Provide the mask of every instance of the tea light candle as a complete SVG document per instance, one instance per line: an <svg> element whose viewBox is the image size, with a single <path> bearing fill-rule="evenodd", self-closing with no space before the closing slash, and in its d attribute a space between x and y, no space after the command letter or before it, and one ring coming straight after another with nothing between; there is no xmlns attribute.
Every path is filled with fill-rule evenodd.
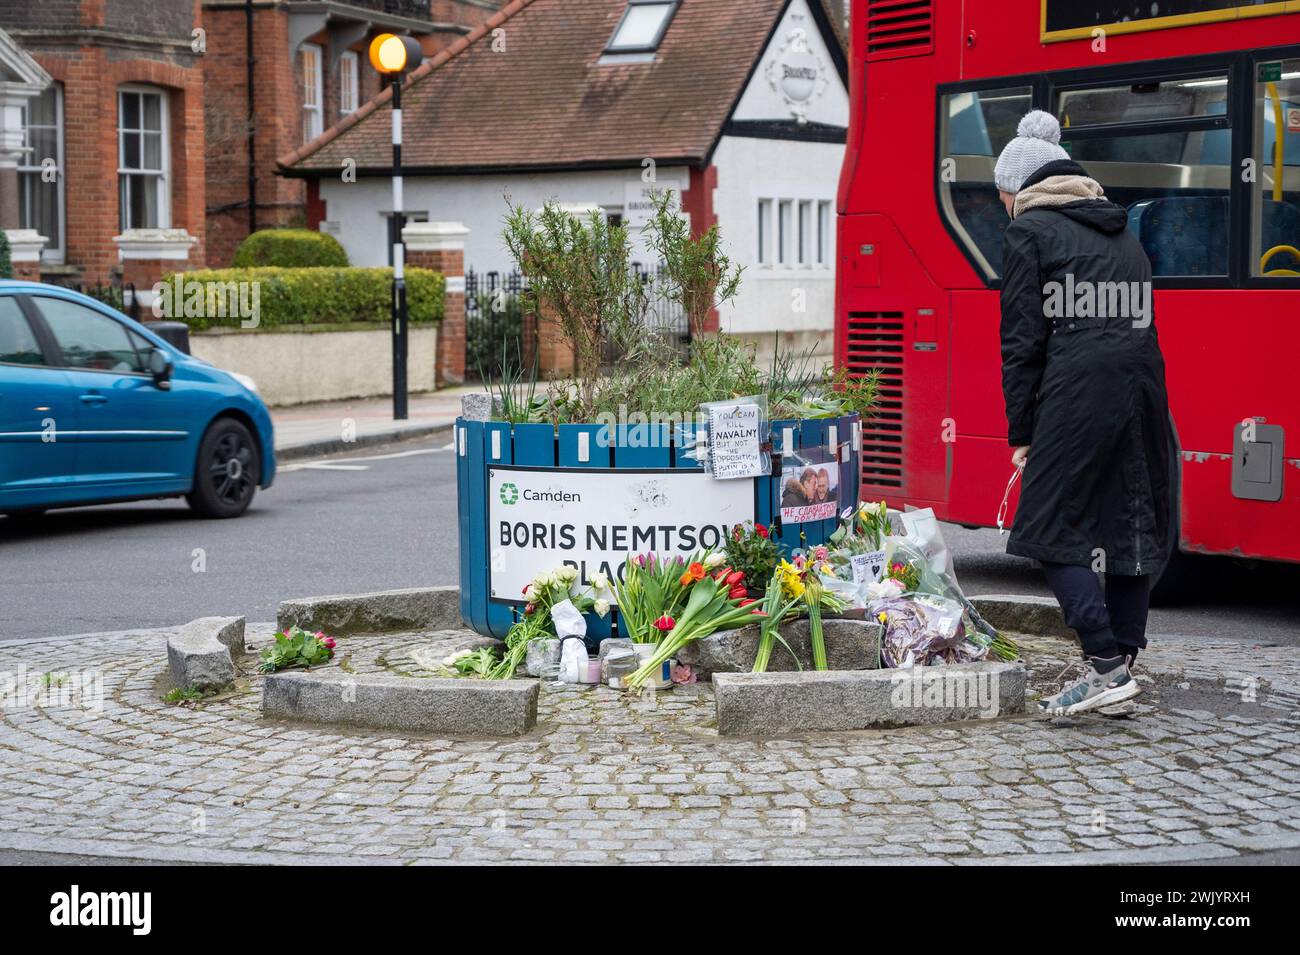
<svg viewBox="0 0 1300 955"><path fill-rule="evenodd" d="M582 682L590 684L599 684L601 681L601 666L598 657L589 657L587 663L585 677Z"/></svg>

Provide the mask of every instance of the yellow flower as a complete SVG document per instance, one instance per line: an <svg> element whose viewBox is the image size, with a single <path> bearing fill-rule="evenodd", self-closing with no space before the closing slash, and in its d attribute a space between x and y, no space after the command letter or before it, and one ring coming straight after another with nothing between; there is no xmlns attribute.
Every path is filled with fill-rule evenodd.
<svg viewBox="0 0 1300 955"><path fill-rule="evenodd" d="M805 588L803 580L796 568L788 561L783 559L778 568L781 578L782 591L785 596L796 598L803 596Z"/></svg>
<svg viewBox="0 0 1300 955"><path fill-rule="evenodd" d="M888 624L888 617L886 612L882 611L878 615L878 619L881 624Z"/></svg>

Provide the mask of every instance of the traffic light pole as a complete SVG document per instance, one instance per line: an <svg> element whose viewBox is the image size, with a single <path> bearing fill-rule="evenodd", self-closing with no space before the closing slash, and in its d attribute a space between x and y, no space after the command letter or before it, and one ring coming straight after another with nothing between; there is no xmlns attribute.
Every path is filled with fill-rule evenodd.
<svg viewBox="0 0 1300 955"><path fill-rule="evenodd" d="M393 270L392 310L393 420L404 420L408 418L407 383L408 321L407 296L404 275L404 244L402 236L404 227L403 182L401 164L402 126L401 93L401 75L392 77L392 139L393 161L392 193L395 234L392 250Z"/></svg>

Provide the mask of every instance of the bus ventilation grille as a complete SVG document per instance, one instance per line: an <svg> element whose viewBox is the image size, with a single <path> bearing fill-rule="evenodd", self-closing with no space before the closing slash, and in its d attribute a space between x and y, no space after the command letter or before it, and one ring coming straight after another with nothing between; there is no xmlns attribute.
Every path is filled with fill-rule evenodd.
<svg viewBox="0 0 1300 955"><path fill-rule="evenodd" d="M933 0L867 0L866 60L869 61L928 54L933 52Z"/></svg>
<svg viewBox="0 0 1300 955"><path fill-rule="evenodd" d="M904 325L903 312L851 312L848 317L846 367L850 373L862 374L878 368L880 374L876 416L863 425L862 478L864 485L901 488L903 484L903 413Z"/></svg>

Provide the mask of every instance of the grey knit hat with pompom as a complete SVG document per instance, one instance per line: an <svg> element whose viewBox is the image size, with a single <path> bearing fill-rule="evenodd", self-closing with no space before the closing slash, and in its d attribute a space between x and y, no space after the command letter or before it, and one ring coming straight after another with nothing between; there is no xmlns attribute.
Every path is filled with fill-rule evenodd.
<svg viewBox="0 0 1300 955"><path fill-rule="evenodd" d="M1059 144L1061 133L1059 122L1051 114L1041 110L1033 110L1025 115L1018 124L1016 138L1012 139L1002 151L995 165L994 178L997 188L1008 193L1018 193L1025 180L1048 162L1071 158Z"/></svg>

